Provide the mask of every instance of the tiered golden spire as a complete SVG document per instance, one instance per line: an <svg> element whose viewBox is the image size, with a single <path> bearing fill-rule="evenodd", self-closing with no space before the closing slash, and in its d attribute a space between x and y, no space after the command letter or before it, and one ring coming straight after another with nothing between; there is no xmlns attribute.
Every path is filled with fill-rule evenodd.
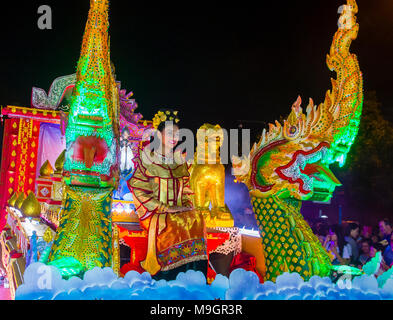
<svg viewBox="0 0 393 320"><path fill-rule="evenodd" d="M14 204L14 206L15 208L20 209L22 205L22 204L26 197L24 192L20 192L18 195L18 196Z"/></svg>
<svg viewBox="0 0 393 320"><path fill-rule="evenodd" d="M18 193L16 191L10 198L8 201L8 204L10 207L14 207L15 205L15 203L18 197Z"/></svg>
<svg viewBox="0 0 393 320"><path fill-rule="evenodd" d="M84 34L83 39L80 57L77 68L77 80L73 94L75 98L71 104L70 115L70 121L83 122L98 121L102 125L112 125L112 120L117 118L117 114L118 94L117 87L111 67L108 30L109 26L108 12L109 8L109 0L90 0L90 8Z"/></svg>
<svg viewBox="0 0 393 320"><path fill-rule="evenodd" d="M64 150L59 156L56 160L55 163L55 172L56 174L60 174L62 173L65 160L65 154L66 150Z"/></svg>
<svg viewBox="0 0 393 320"><path fill-rule="evenodd" d="M52 166L48 160L47 159L41 167L40 170L40 177L49 177L53 174L54 170Z"/></svg>

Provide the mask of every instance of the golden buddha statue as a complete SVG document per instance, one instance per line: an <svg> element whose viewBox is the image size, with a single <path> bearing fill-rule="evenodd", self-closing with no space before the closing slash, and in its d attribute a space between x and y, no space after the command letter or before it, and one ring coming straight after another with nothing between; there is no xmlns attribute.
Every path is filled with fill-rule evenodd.
<svg viewBox="0 0 393 320"><path fill-rule="evenodd" d="M220 148L224 141L224 136L222 128L218 125L214 125L206 123L197 130L197 149L194 158L194 162L190 169L190 186L194 193L193 200L194 206L204 214L207 227L234 227L234 221L231 213L225 202L225 166L221 163Z"/></svg>

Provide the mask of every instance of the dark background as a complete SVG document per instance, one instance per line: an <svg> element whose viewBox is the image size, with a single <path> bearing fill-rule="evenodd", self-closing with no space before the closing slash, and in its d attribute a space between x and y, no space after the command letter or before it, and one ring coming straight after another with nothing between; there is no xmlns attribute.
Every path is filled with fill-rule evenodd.
<svg viewBox="0 0 393 320"><path fill-rule="evenodd" d="M217 2L207 1L157 2L112 0L110 11L111 58L116 67L117 78L127 90L132 91L139 105L137 111L143 114L145 119L151 119L159 107L169 107L179 110L183 126L194 130L205 122L218 123L227 128L237 128L240 123L252 130L253 138L271 121L287 115L298 94L302 96L305 104L311 96L317 104L323 101L326 90L330 89L330 77L334 76L326 66L325 61L333 36L337 29L338 8L345 0L293 1L278 2L268 1ZM14 105L29 106L32 85L48 90L53 80L57 77L75 72L89 6L89 0L44 0L40 1L8 1L2 4L0 24L1 45L0 56L0 105ZM393 121L392 103L393 47L392 31L393 27L393 0L358 0L360 32L358 39L352 44L352 51L358 55L365 82L365 90L375 90L381 105L382 114L387 120ZM53 13L53 30L40 30L37 26L38 15L37 10L41 4L51 5Z"/></svg>
<svg viewBox="0 0 393 320"><path fill-rule="evenodd" d="M292 103L300 93L305 103L312 96L316 102L322 102L326 91L330 86L331 73L325 65L325 57L329 50L332 38L337 29L338 7L346 2L342 0L297 1L278 2L246 1L232 5L227 2L149 2L112 0L110 11L111 57L116 67L116 73L124 88L133 91L145 118L149 120L160 106L173 107L181 110L183 126L198 126L205 121L216 122L232 127L235 120L261 121L272 121L289 113ZM0 104L29 105L32 85L47 89L56 77L75 72L90 1L41 0L37 1L7 1L2 9L1 30L1 69ZM393 0L358 0L360 30L359 39L354 42L352 51L357 54L364 74L366 90L376 90L388 116L393 116L389 105L393 99L392 81L393 61L392 56ZM53 14L53 30L40 30L37 26L39 4L50 4Z"/></svg>

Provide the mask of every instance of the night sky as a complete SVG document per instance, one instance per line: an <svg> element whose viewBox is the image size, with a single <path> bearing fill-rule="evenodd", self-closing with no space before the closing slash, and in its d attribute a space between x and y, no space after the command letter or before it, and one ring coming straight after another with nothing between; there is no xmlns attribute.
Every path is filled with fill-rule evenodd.
<svg viewBox="0 0 393 320"><path fill-rule="evenodd" d="M282 2L239 2L235 5L222 2L161 2L111 1L110 13L111 58L116 67L117 80L122 81L122 87L133 91L139 106L137 110L143 114L145 119L151 119L159 107L170 107L181 111L182 126L195 129L205 122L218 123L227 128L236 128L242 119L246 127L258 128L258 133L269 122L287 115L298 94L302 95L305 106L310 96L318 103L323 101L326 90L330 88L330 77L334 75L326 67L325 58L337 27L337 9L345 0L320 0L316 1L291 1L283 7ZM15 1L2 9L1 30L1 69L0 104L30 106L31 86L37 86L48 90L51 83L56 77L75 72L90 1L43 0L24 2ZM365 80L365 90L376 90L386 116L393 119L392 104L393 39L391 33L393 26L393 0L358 0L359 10L360 35L352 47L352 51L358 55ZM42 4L50 5L53 11L53 30L39 30L37 26L38 8Z"/></svg>

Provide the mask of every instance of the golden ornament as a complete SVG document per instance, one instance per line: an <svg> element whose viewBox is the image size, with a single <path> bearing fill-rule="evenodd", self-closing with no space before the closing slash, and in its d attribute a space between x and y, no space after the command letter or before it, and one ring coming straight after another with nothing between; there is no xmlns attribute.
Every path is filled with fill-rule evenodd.
<svg viewBox="0 0 393 320"><path fill-rule="evenodd" d="M56 160L55 163L55 173L59 174L60 173L63 171L63 168L65 160L65 151L67 150L63 150L63 151Z"/></svg>
<svg viewBox="0 0 393 320"><path fill-rule="evenodd" d="M52 173L53 175L54 170L49 161L47 159L41 167L40 170L40 177L50 177Z"/></svg>
<svg viewBox="0 0 393 320"><path fill-rule="evenodd" d="M49 226L44 233L43 238L43 239L46 243L50 243L52 241L53 237L52 231L51 230Z"/></svg>
<svg viewBox="0 0 393 320"><path fill-rule="evenodd" d="M18 209L20 209L20 208L22 205L26 197L25 196L24 192L20 192L18 195L18 196L14 204L14 207Z"/></svg>
<svg viewBox="0 0 393 320"><path fill-rule="evenodd" d="M24 216L37 218L35 217L40 217L41 211L41 206L37 199L35 195L32 191L30 191L27 197L23 202L20 209Z"/></svg>
<svg viewBox="0 0 393 320"><path fill-rule="evenodd" d="M18 195L16 191L9 199L8 202L9 206L14 207L16 201L18 197Z"/></svg>

